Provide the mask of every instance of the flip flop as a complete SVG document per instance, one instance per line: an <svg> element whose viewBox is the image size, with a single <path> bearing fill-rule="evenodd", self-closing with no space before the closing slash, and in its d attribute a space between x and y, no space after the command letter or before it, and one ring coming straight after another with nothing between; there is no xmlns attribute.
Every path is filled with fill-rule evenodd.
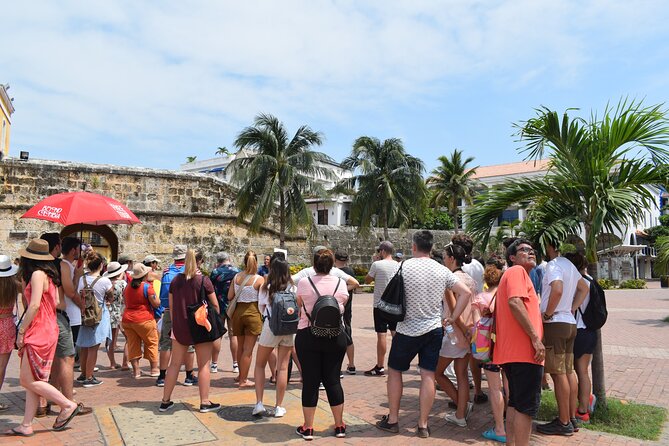
<svg viewBox="0 0 669 446"><path fill-rule="evenodd" d="M13 428L9 430L4 432L3 435L8 436L30 437L34 436L36 434L33 432L29 433L24 433L20 431L16 430L16 428Z"/></svg>
<svg viewBox="0 0 669 446"><path fill-rule="evenodd" d="M492 428L482 433L482 436L487 439L503 443L506 443L506 436L501 436L496 434L494 428Z"/></svg>
<svg viewBox="0 0 669 446"><path fill-rule="evenodd" d="M80 402L73 411L68 417L67 419L59 422L57 418L52 428L55 431L60 431L64 429L79 412L81 409L82 405Z"/></svg>

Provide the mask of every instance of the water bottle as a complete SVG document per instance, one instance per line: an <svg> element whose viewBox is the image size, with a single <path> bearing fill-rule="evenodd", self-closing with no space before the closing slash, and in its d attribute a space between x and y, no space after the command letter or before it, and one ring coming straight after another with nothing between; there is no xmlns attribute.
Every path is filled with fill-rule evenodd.
<svg viewBox="0 0 669 446"><path fill-rule="evenodd" d="M447 323L445 326L446 335L452 345L456 345L457 341L457 338L454 329L452 325Z"/></svg>

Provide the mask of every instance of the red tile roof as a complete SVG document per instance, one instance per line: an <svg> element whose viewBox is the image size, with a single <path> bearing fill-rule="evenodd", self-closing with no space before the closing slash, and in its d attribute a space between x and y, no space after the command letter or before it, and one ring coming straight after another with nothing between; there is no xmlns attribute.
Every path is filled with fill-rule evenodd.
<svg viewBox="0 0 669 446"><path fill-rule="evenodd" d="M474 177L478 179L491 177L511 175L525 173L530 173L544 171L548 170L548 159L543 159L536 161L527 161L487 166L482 166L478 168Z"/></svg>

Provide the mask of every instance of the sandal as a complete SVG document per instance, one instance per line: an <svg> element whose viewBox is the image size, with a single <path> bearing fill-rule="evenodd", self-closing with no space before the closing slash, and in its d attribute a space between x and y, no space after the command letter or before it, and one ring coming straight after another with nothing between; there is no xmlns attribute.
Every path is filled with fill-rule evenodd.
<svg viewBox="0 0 669 446"><path fill-rule="evenodd" d="M364 375L369 376L385 376L385 371L383 367L378 367L376 364L373 369L364 372Z"/></svg>
<svg viewBox="0 0 669 446"><path fill-rule="evenodd" d="M388 423L389 415L385 415L383 416L382 416L381 420L376 423L376 427L382 430L392 433L399 433L399 424L398 422L394 423Z"/></svg>
<svg viewBox="0 0 669 446"><path fill-rule="evenodd" d="M482 436L487 439L503 443L506 443L506 436L497 435L495 432L494 428L491 428L486 431L482 433Z"/></svg>
<svg viewBox="0 0 669 446"><path fill-rule="evenodd" d="M64 420L59 421L57 417L56 421L52 428L55 431L62 431L80 411L83 404L79 403L75 408L69 416Z"/></svg>
<svg viewBox="0 0 669 446"><path fill-rule="evenodd" d="M3 435L8 436L30 437L34 436L35 434L34 432L28 433L26 433L19 431L15 428L12 428L7 431L4 432Z"/></svg>

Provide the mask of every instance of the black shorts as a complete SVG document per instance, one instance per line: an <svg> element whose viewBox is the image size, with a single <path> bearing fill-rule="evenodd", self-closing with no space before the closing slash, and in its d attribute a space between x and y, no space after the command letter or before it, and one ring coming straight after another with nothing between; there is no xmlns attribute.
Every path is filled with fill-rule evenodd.
<svg viewBox="0 0 669 446"><path fill-rule="evenodd" d="M541 399L541 385L544 372L543 366L530 363L507 363L502 365L508 381L509 387L509 397L508 406L513 407L516 411L534 418L538 411Z"/></svg>
<svg viewBox="0 0 669 446"><path fill-rule="evenodd" d="M373 314L374 322L374 328L376 333L387 333L388 330L392 331L396 331L397 322L391 322L386 320L382 315L377 308L374 308Z"/></svg>
<svg viewBox="0 0 669 446"><path fill-rule="evenodd" d="M579 328L574 342L574 358L577 359L586 354L593 354L595 348L597 343L597 332L586 329Z"/></svg>
<svg viewBox="0 0 669 446"><path fill-rule="evenodd" d="M443 336L443 328L439 327L431 331L420 336L414 337L404 335L400 333L396 333L392 341L390 352L388 358L388 366L393 369L402 372L408 370L413 359L418 355L420 368L429 371L435 371L438 362Z"/></svg>

